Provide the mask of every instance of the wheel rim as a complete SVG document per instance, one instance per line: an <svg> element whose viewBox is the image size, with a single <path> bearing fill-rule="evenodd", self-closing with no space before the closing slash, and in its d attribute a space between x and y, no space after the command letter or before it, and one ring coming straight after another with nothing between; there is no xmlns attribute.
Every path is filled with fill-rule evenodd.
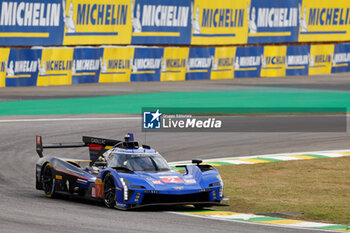
<svg viewBox="0 0 350 233"><path fill-rule="evenodd" d="M44 191L46 195L50 195L52 194L53 184L53 178L51 168L48 166L46 166L43 174L43 185Z"/></svg>
<svg viewBox="0 0 350 233"><path fill-rule="evenodd" d="M104 186L104 198L106 206L111 207L113 207L115 202L115 187L113 179L109 178L107 179L106 180Z"/></svg>

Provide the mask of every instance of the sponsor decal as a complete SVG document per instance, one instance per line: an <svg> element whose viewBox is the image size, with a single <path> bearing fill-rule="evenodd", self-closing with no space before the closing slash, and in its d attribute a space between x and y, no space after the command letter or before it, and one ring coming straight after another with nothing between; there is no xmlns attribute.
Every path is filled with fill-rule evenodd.
<svg viewBox="0 0 350 233"><path fill-rule="evenodd" d="M1 7L0 26L35 26L39 27L50 26L59 26L60 22L61 4L51 3L31 2L19 1L2 1Z"/></svg>
<svg viewBox="0 0 350 233"><path fill-rule="evenodd" d="M162 61L162 59L144 58L142 59L137 59L131 60L132 68L132 72L138 72L139 69L159 69Z"/></svg>
<svg viewBox="0 0 350 233"><path fill-rule="evenodd" d="M293 66L294 65L308 65L309 61L309 55L288 55L286 61L286 65L287 67L291 65Z"/></svg>
<svg viewBox="0 0 350 233"><path fill-rule="evenodd" d="M54 61L43 61L43 65L40 70L41 75L46 73L46 69L48 71L58 71L71 70L72 65L72 61L56 60Z"/></svg>
<svg viewBox="0 0 350 233"><path fill-rule="evenodd" d="M91 142L97 144L105 144L106 140L97 138L91 138Z"/></svg>
<svg viewBox="0 0 350 233"><path fill-rule="evenodd" d="M143 5L142 26L147 26L166 27L164 26L171 27L187 27L188 23L188 19L189 7L176 6L158 5ZM140 5L138 3L136 11L137 11L136 16L131 15L135 22L140 22L138 10ZM139 27L136 26L140 23L135 24L137 25L133 25L135 32L143 30Z"/></svg>
<svg viewBox="0 0 350 233"><path fill-rule="evenodd" d="M193 184L197 182L196 181L195 179L185 179L185 183L189 184Z"/></svg>
<svg viewBox="0 0 350 233"><path fill-rule="evenodd" d="M161 176L160 179L165 183L184 183L182 179L177 176Z"/></svg>
<svg viewBox="0 0 350 233"><path fill-rule="evenodd" d="M155 184L163 184L161 180L152 180L152 183Z"/></svg>
<svg viewBox="0 0 350 233"><path fill-rule="evenodd" d="M155 190L145 190L144 193L149 193L156 194L160 192L156 190Z"/></svg>
<svg viewBox="0 0 350 233"><path fill-rule="evenodd" d="M103 198L103 183L101 179L97 178L95 182L95 197L99 198Z"/></svg>

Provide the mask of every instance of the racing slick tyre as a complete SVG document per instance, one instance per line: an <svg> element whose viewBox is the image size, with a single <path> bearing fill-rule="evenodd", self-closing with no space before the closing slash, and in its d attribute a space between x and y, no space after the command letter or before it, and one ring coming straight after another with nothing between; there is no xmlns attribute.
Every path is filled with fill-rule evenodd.
<svg viewBox="0 0 350 233"><path fill-rule="evenodd" d="M50 198L53 198L55 195L55 180L52 167L50 163L47 163L44 168L43 170L42 177L42 186L46 196Z"/></svg>
<svg viewBox="0 0 350 233"><path fill-rule="evenodd" d="M104 202L107 207L110 208L114 208L116 204L116 187L115 185L113 176L109 173L105 176L103 183Z"/></svg>

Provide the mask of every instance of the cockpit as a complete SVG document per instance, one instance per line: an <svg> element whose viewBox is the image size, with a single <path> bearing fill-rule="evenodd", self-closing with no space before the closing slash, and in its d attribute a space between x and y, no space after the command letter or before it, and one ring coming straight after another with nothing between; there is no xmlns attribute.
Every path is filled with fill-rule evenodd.
<svg viewBox="0 0 350 233"><path fill-rule="evenodd" d="M115 152L112 152L107 159L107 167L113 168L126 169L132 171L155 172L162 171L166 171L171 170L167 163L165 159L158 153L144 154L135 154Z"/></svg>

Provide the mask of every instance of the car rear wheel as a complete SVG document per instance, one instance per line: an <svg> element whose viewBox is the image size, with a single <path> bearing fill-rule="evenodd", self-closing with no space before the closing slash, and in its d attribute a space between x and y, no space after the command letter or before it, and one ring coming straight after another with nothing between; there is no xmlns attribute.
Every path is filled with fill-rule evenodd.
<svg viewBox="0 0 350 233"><path fill-rule="evenodd" d="M54 197L55 191L54 193L55 187L55 179L53 175L53 171L52 167L50 163L47 163L44 168L42 176L42 185L46 196L51 198Z"/></svg>
<svg viewBox="0 0 350 233"><path fill-rule="evenodd" d="M114 208L116 204L116 187L115 185L113 176L110 173L106 175L106 176L103 183L104 201L105 205L109 208Z"/></svg>

